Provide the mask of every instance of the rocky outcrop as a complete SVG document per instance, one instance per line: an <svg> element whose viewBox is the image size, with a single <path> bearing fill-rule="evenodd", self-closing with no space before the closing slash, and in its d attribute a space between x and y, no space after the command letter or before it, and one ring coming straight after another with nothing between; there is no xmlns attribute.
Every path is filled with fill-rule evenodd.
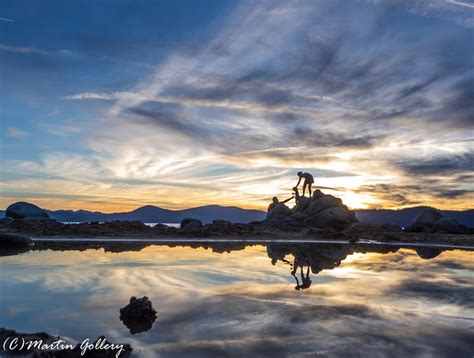
<svg viewBox="0 0 474 358"><path fill-rule="evenodd" d="M357 221L353 212L344 205L341 199L333 196L322 193L320 190L316 190L312 197L298 197L298 201L295 207L291 209L283 203L278 203L267 213L267 217L263 224L270 226L288 226L326 228L327 227L340 228L344 228Z"/></svg>
<svg viewBox="0 0 474 358"><path fill-rule="evenodd" d="M151 301L145 296L141 298L137 298L132 296L128 305L120 309L120 318L124 324L129 329L132 334L143 332L149 330L152 326L157 316L157 312L152 306Z"/></svg>
<svg viewBox="0 0 474 358"><path fill-rule="evenodd" d="M15 219L40 220L53 220L49 215L47 211L33 204L25 202L17 202L12 204L6 209L5 216Z"/></svg>
<svg viewBox="0 0 474 358"><path fill-rule="evenodd" d="M458 224L456 220L452 219L446 218L438 211L431 208L427 208L419 213L415 218L410 226L405 231L419 233L423 232L428 233L436 232L445 233L459 233L464 232L466 228L462 225Z"/></svg>
<svg viewBox="0 0 474 358"><path fill-rule="evenodd" d="M180 226L181 229L191 229L201 227L203 226L203 224L200 220L191 218L186 218L181 221Z"/></svg>

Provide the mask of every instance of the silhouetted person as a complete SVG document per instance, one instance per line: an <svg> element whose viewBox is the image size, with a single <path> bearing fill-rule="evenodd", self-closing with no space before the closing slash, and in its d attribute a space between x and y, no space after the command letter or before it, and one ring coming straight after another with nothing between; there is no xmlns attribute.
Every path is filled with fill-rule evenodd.
<svg viewBox="0 0 474 358"><path fill-rule="evenodd" d="M291 273L295 279L297 284L295 287L295 290L306 289L310 287L312 283L312 281L309 276L309 265L307 268L306 274L303 273L303 266L300 266L300 269L301 283L300 285L297 275L296 277L296 272L298 267L295 261L295 265L293 270Z"/></svg>
<svg viewBox="0 0 474 358"><path fill-rule="evenodd" d="M314 183L314 179L312 175L309 173L298 172L297 174L299 178L296 188L298 188L299 185L302 179L303 178L304 178L303 189L303 197L305 194L305 190L308 185L309 194L310 198L312 194L312 184Z"/></svg>
<svg viewBox="0 0 474 358"><path fill-rule="evenodd" d="M280 203L283 204L287 203L289 201L294 198L293 196L281 202L280 202L276 196L271 200L273 201L269 206L267 212L270 212L276 205Z"/></svg>
<svg viewBox="0 0 474 358"><path fill-rule="evenodd" d="M294 193L295 203L298 204L300 200L300 198L299 191L297 187L293 187L292 189Z"/></svg>

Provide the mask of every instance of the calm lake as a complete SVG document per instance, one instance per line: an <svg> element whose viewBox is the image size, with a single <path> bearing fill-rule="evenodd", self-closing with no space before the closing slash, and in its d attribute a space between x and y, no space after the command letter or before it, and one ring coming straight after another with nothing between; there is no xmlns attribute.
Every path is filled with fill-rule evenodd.
<svg viewBox="0 0 474 358"><path fill-rule="evenodd" d="M30 251L19 255L0 257L0 326L22 332L45 332L79 341L104 335L112 342L132 344L136 356L145 357L272 356L352 356L402 357L407 356L474 357L474 252L457 250L441 251L435 249L357 248L340 245L290 245L246 246L242 244L217 244L209 248L151 245L137 251L107 252L103 249ZM133 335L120 319L120 308L127 304L131 296L148 296L159 314L151 329Z"/></svg>

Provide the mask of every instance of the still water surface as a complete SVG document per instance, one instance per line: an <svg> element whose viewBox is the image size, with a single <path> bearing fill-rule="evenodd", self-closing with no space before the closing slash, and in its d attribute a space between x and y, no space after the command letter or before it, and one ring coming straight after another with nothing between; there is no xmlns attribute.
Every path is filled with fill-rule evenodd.
<svg viewBox="0 0 474 358"><path fill-rule="evenodd" d="M268 246L216 245L207 248L152 245L138 251L106 252L102 249L55 251L35 251L0 258L0 326L22 332L42 331L79 341L104 335L112 342L131 344L136 355L145 357L210 356L413 356L472 357L474 353L474 252L455 250L441 252L431 249L372 248L375 252L338 245L273 245ZM130 296L149 296L159 316L148 331L132 334L119 318L119 310L128 303Z"/></svg>

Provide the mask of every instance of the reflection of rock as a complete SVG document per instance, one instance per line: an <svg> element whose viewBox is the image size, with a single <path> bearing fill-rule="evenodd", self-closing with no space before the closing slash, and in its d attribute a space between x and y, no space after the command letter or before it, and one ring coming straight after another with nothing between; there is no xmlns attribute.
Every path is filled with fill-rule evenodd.
<svg viewBox="0 0 474 358"><path fill-rule="evenodd" d="M104 358L121 357L125 358L130 356L132 349L129 344L114 344L108 341L105 337L101 336L95 341L90 341L84 355L82 353L85 345L81 346L82 342L75 345L71 342L64 338L50 335L44 332L34 333L19 333L13 330L0 328L0 356L20 355L30 357L46 357L68 358L85 357ZM19 340L18 350L12 351L5 351L4 343L7 339L7 345L14 337ZM41 341L42 346L50 346L56 349L39 349L33 345L29 350L27 345L20 344L23 340L27 342Z"/></svg>
<svg viewBox="0 0 474 358"><path fill-rule="evenodd" d="M307 266L311 268L311 272L316 274L325 269L332 269L340 265L341 262L346 258L348 254L352 253L350 246L345 245L289 245L269 244L267 247L267 253L270 258L272 258L272 264L278 260L289 262L284 260L285 256L291 254L294 258L294 268Z"/></svg>
<svg viewBox="0 0 474 358"><path fill-rule="evenodd" d="M42 220L52 220L49 215L47 211L44 210L33 204L25 202L19 202L12 204L6 209L5 216L15 219Z"/></svg>
<svg viewBox="0 0 474 358"><path fill-rule="evenodd" d="M442 253L442 250L436 248L426 247L417 247L416 250L415 250L418 256L424 259L431 259L436 257Z"/></svg>
<svg viewBox="0 0 474 358"><path fill-rule="evenodd" d="M186 218L181 221L180 226L181 229L187 229L198 228L204 225L202 223L199 219L198 221L198 219Z"/></svg>
<svg viewBox="0 0 474 358"><path fill-rule="evenodd" d="M26 252L30 250L32 246L32 240L27 237L14 234L0 233L0 256L10 256L15 255Z"/></svg>
<svg viewBox="0 0 474 358"><path fill-rule="evenodd" d="M428 208L421 211L415 218L412 223L407 229L407 231L412 232L431 232L454 233L461 233L466 228L459 224L453 219L444 218L442 214L438 211L432 208Z"/></svg>
<svg viewBox="0 0 474 358"><path fill-rule="evenodd" d="M338 229L342 229L357 221L353 212L346 207L342 202L342 200L331 195L327 195L318 190L316 190L311 198L307 197L299 197L297 192L297 205L292 209L288 208L285 204L279 203L273 206L271 205L264 223L267 226L287 226L302 227L306 226L320 228L325 228L330 227Z"/></svg>
<svg viewBox="0 0 474 358"><path fill-rule="evenodd" d="M31 245L32 245L32 240L28 237L15 234L5 233L0 233L0 247L2 248L13 247L27 247Z"/></svg>
<svg viewBox="0 0 474 358"><path fill-rule="evenodd" d="M153 309L151 301L145 296L141 298L137 298L132 296L128 305L120 309L120 318L130 331L133 334L143 332L149 330L152 326L157 316L157 312Z"/></svg>

